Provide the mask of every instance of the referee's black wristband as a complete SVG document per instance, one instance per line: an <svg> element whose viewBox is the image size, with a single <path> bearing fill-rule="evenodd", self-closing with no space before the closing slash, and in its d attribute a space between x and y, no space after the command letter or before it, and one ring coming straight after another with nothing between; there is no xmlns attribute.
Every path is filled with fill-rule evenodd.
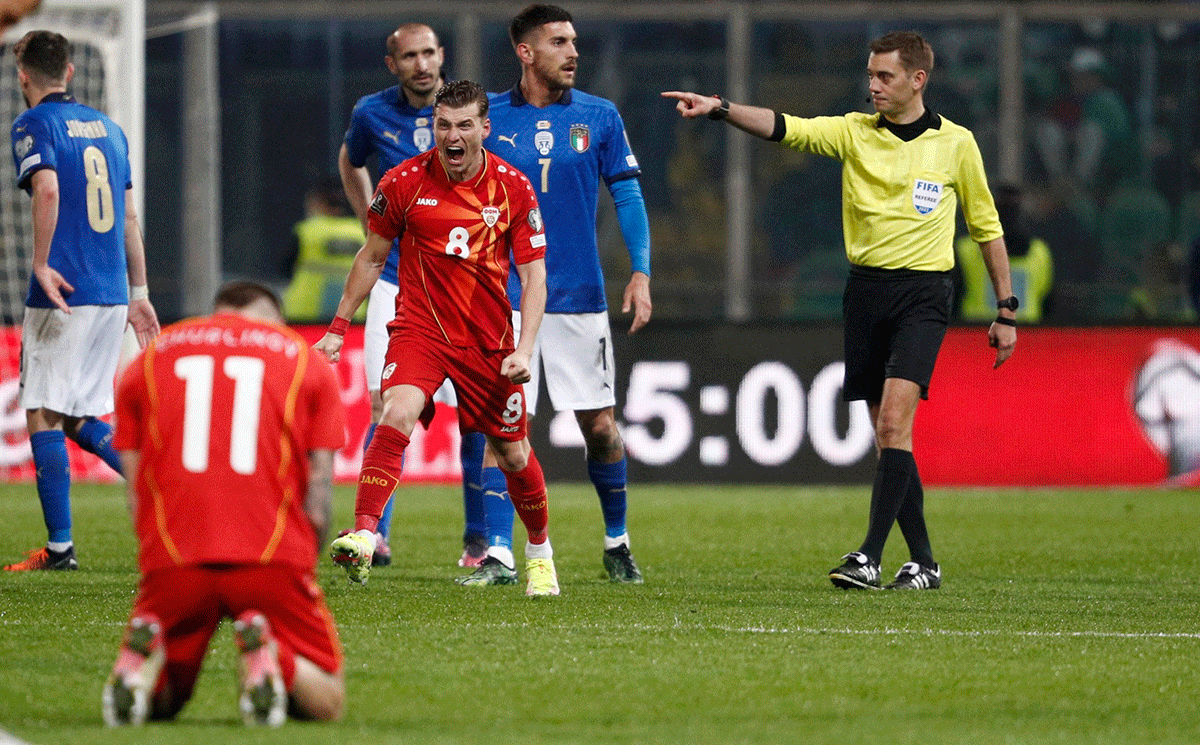
<svg viewBox="0 0 1200 745"><path fill-rule="evenodd" d="M730 102L726 99L719 95L714 95L720 102L719 106L715 109L707 114L707 117L711 120L723 120L727 118L730 110Z"/></svg>
<svg viewBox="0 0 1200 745"><path fill-rule="evenodd" d="M1012 319L998 315L994 322L999 324L1004 325L1015 327L1018 325L1015 319Z"/></svg>
<svg viewBox="0 0 1200 745"><path fill-rule="evenodd" d="M779 112L775 112L774 118L775 120L772 135L766 139L772 142L781 142L786 134L786 121L783 114Z"/></svg>

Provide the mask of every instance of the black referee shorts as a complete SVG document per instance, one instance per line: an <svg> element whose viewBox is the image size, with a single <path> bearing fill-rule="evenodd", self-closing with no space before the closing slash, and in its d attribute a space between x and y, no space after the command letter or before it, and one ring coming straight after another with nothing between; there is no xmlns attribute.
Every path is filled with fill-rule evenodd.
<svg viewBox="0 0 1200 745"><path fill-rule="evenodd" d="M882 269L852 265L843 298L845 371L843 400L866 400L869 404L881 401L885 378L898 378L918 383L923 399L928 398L928 389L937 356L949 322L954 290L950 273L896 269Z"/></svg>

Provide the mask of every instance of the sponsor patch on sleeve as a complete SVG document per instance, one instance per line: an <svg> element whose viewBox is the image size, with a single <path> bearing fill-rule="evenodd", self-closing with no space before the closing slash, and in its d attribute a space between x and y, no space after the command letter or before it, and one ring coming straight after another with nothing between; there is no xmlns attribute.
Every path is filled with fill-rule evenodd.
<svg viewBox="0 0 1200 745"><path fill-rule="evenodd" d="M369 208L370 211L382 216L386 212L388 205L388 200L382 192L378 192L373 199Z"/></svg>
<svg viewBox="0 0 1200 745"><path fill-rule="evenodd" d="M543 223L539 208L532 208L527 215L527 221L529 226L533 231L538 233L543 232Z"/></svg>
<svg viewBox="0 0 1200 745"><path fill-rule="evenodd" d="M530 245L534 248L543 248L546 244L546 238L544 233L538 233L530 237Z"/></svg>
<svg viewBox="0 0 1200 745"><path fill-rule="evenodd" d="M41 160L41 153L35 153L22 160L19 170L21 175L23 175L33 166L40 164Z"/></svg>

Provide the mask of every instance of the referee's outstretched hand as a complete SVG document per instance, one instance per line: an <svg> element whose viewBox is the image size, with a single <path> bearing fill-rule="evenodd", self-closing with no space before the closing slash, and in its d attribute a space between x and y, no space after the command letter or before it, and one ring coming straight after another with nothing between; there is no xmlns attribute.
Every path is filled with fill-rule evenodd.
<svg viewBox="0 0 1200 745"><path fill-rule="evenodd" d="M990 326L988 331L989 345L997 350L996 358L993 367L995 369L1005 362L1013 353L1016 342L1016 327L993 322Z"/></svg>
<svg viewBox="0 0 1200 745"><path fill-rule="evenodd" d="M684 118L695 118L706 116L720 106L720 100L712 96L705 96L691 92L675 91L664 91L659 94L663 97L677 100L676 108Z"/></svg>

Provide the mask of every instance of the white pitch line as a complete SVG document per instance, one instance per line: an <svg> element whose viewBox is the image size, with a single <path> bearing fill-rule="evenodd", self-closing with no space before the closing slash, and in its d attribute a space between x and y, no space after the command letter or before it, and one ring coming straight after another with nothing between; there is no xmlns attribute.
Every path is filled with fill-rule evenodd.
<svg viewBox="0 0 1200 745"><path fill-rule="evenodd" d="M1137 639L1200 639L1200 632L1129 632L1085 631L1026 631L991 629L987 630L915 629L888 628L876 629L793 627L766 627L687 624L678 622L670 626L639 624L611 624L551 625L550 628L569 629L598 629L659 632L676 631L717 631L748 634L843 635L869 636L878 635L888 636L1007 637L1045 638L1114 638ZM485 627L504 628L548 628L542 624L519 624L507 622L473 624Z"/></svg>
<svg viewBox="0 0 1200 745"><path fill-rule="evenodd" d="M1043 638L1076 638L1083 637L1149 639L1200 639L1200 632L1116 632L1094 631L1028 631L994 630L904 629L889 628L883 629L786 628L782 629L766 628L736 628L730 627L722 629L730 632L755 633L792 633L813 635L830 634L857 635L896 635L969 637L1006 636Z"/></svg>
<svg viewBox="0 0 1200 745"><path fill-rule="evenodd" d="M670 625L633 624L539 624L498 621L494 622L479 622L455 623L456 628L469 627L530 629L643 631L657 633L673 631L716 631L745 634L788 635L907 636L979 638L984 637L1166 639L1200 639L1200 632L1115 632L1088 630L1076 631L1024 631L995 629L975 630L882 628L877 629L741 626L689 624L680 622ZM0 626L22 626L28 622L0 618ZM94 622L94 625L118 628L125 625L124 621ZM354 628L359 625L338 623L339 627ZM375 627L387 625L382 619ZM437 625L426 623L423 627L431 628Z"/></svg>

